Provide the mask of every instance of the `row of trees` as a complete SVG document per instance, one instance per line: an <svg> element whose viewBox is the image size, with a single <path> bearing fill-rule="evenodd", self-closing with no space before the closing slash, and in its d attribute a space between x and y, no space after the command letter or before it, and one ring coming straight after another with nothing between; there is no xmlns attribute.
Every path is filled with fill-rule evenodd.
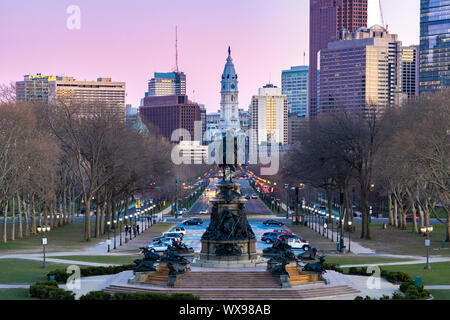
<svg viewBox="0 0 450 320"><path fill-rule="evenodd" d="M175 194L175 178L188 179L202 174L197 171L172 165L171 156L172 145L152 130L148 134L132 131L124 119L124 115L111 112L109 106L99 103L87 106L71 103L61 103L56 106L45 104L27 104L14 102L13 86L2 86L0 90L0 206L3 212L3 242L20 238L36 233L38 225L49 225L53 228L74 222L76 212L84 214L85 227L84 238L88 242L93 234L96 238L108 231L107 221L117 220L117 213L123 211L127 212L128 206L135 196L158 198L173 201ZM91 230L91 222L94 218L96 230ZM15 223L10 223L18 220L18 231Z"/></svg>
<svg viewBox="0 0 450 320"><path fill-rule="evenodd" d="M356 188L362 215L362 225L361 238L370 239L370 201L375 193L381 193L388 199L390 224L402 229L406 229L406 214L412 212L413 232L420 232L419 226L428 225L432 216L446 226L446 241L450 241L449 176L450 172L449 157L450 90L438 93L425 95L400 107L384 110L371 106L362 111L348 110L340 107L333 112L324 113L308 123L308 127L302 135L301 143L292 148L282 160L281 180L297 186L300 182L308 186L324 190L327 195L329 213L331 218L334 194L340 194L346 211L346 222L353 217L353 208L350 190ZM419 225L415 222L419 216Z"/></svg>

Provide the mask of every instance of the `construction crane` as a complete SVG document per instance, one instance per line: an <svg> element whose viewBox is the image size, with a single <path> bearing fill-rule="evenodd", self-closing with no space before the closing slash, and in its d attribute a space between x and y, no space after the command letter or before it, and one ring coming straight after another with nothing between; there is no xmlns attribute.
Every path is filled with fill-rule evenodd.
<svg viewBox="0 0 450 320"><path fill-rule="evenodd" d="M382 27L386 29L387 32L388 29L388 25L385 24L384 16L383 13L382 4L382 0L379 0L379 4L380 12Z"/></svg>

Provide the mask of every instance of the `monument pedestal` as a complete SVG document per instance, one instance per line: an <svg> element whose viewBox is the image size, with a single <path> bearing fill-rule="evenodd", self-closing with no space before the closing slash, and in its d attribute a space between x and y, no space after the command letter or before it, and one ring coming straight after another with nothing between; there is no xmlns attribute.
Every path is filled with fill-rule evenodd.
<svg viewBox="0 0 450 320"><path fill-rule="evenodd" d="M243 198L240 189L240 184L235 182L223 181L218 184L218 193L216 198L212 200L213 206L211 214L211 222L201 240L202 245L198 264L222 267L229 267L235 265L243 266L244 265L255 266L258 256L256 249L256 238L248 222L245 212L245 204L247 200Z"/></svg>

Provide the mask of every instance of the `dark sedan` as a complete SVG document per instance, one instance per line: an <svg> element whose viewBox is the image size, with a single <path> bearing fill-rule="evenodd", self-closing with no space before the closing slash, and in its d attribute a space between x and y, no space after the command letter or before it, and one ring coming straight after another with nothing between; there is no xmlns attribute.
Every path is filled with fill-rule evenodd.
<svg viewBox="0 0 450 320"><path fill-rule="evenodd" d="M262 222L264 223L263 224L267 226L271 225L284 226L284 223L279 221L273 220L266 220Z"/></svg>
<svg viewBox="0 0 450 320"><path fill-rule="evenodd" d="M203 224L203 219L199 218L191 218L193 219L189 219L183 222L184 225L199 225Z"/></svg>
<svg viewBox="0 0 450 320"><path fill-rule="evenodd" d="M263 234L261 238L261 241L268 243L268 244L273 243L276 241L279 236L279 234L277 233L271 232L267 232Z"/></svg>

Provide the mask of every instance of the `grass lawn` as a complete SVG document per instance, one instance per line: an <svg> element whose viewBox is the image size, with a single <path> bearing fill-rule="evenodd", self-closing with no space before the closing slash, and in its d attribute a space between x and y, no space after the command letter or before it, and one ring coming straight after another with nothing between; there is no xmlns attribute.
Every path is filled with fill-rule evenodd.
<svg viewBox="0 0 450 320"><path fill-rule="evenodd" d="M137 255L133 256L134 255L120 256L89 256L76 255L72 256L52 256L51 258L66 260L70 260L88 262L100 263L115 264L133 264L133 261L136 259L142 258L141 257Z"/></svg>
<svg viewBox="0 0 450 320"><path fill-rule="evenodd" d="M39 299L28 297L29 291L30 290L26 289L17 289L13 288L15 289L0 289L0 300L39 300Z"/></svg>
<svg viewBox="0 0 450 320"><path fill-rule="evenodd" d="M355 223L356 233L352 234L352 239L353 239L363 246L374 250L378 253L384 253L404 255L426 256L425 241L425 236L411 232L412 224L408 223L408 230L400 230L394 227L389 226L384 231L382 228L382 224L371 224L370 233L371 231L371 240L360 239L361 225L360 223ZM438 225L434 225L434 230L430 237L431 241L431 247L430 254L435 255L450 256L450 243L445 243L446 249L441 249L442 240L445 240L445 226L440 224Z"/></svg>
<svg viewBox="0 0 450 320"><path fill-rule="evenodd" d="M450 300L450 290L428 290L435 299L436 300Z"/></svg>
<svg viewBox="0 0 450 320"><path fill-rule="evenodd" d="M52 263L51 262L47 263L47 268L42 268L42 262L38 261L18 259L0 259L0 284L30 284L39 281L47 279L46 274L55 269L64 268L69 265Z"/></svg>
<svg viewBox="0 0 450 320"><path fill-rule="evenodd" d="M387 263L398 262L413 261L410 259L404 259L387 257L369 256L356 256L353 255L349 256L326 256L326 263L332 263L340 265L346 265L369 264L380 264Z"/></svg>
<svg viewBox="0 0 450 320"><path fill-rule="evenodd" d="M76 223L60 227L54 229L46 235L48 242L46 250L49 252L78 250L92 246L101 241L107 238L107 234L98 238L93 238L93 236L89 242L84 241L84 222L74 222ZM42 247L41 243L42 235L36 235L23 239L17 239L14 241L9 241L6 243L0 243L0 254L4 254L22 252L38 252L42 251ZM94 223L91 224L91 230L95 233Z"/></svg>
<svg viewBox="0 0 450 320"><path fill-rule="evenodd" d="M400 271L408 273L414 280L416 276L422 276L424 285L450 285L450 262L441 262L437 263L431 263L431 270L424 270L424 264L405 265L387 266L382 266L383 269L390 271Z"/></svg>

